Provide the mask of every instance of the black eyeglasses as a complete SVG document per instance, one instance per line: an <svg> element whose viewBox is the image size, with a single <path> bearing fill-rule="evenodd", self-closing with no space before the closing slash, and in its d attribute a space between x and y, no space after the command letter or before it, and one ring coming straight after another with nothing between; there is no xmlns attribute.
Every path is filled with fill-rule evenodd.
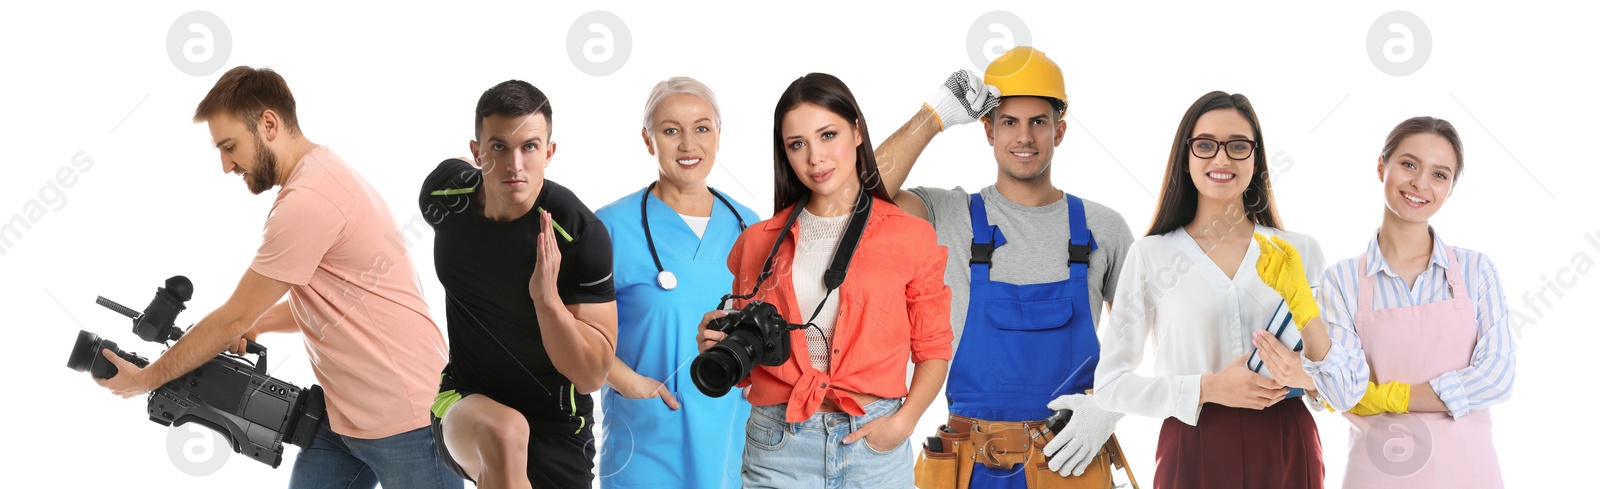
<svg viewBox="0 0 1600 489"><path fill-rule="evenodd" d="M1220 149L1224 149L1231 160L1244 160L1251 157L1257 145L1255 141L1244 139L1237 139L1225 141L1219 141L1211 138L1199 137L1191 137L1187 141L1190 151L1196 158L1207 159L1215 157Z"/></svg>

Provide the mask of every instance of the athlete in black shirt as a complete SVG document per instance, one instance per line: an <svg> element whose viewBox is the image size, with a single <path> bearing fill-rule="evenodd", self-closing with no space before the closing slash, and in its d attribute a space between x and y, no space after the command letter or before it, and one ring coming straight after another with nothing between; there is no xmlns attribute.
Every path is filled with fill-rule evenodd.
<svg viewBox="0 0 1600 489"><path fill-rule="evenodd" d="M550 140L551 110L545 95L527 82L511 80L487 90L480 99L476 111L476 140L470 143L477 166L456 159L443 161L425 180L418 204L435 231L435 268L445 291L450 357L433 410L435 435L448 466L483 487L589 487L593 479L592 393L602 386L615 349L616 315L610 239L603 224L566 188L542 178L556 146Z"/></svg>

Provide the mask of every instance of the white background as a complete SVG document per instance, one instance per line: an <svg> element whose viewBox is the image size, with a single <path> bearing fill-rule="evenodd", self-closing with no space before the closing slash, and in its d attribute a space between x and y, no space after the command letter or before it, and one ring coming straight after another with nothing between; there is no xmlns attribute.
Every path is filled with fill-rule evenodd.
<svg viewBox="0 0 1600 489"><path fill-rule="evenodd" d="M725 120L721 151L710 183L767 216L771 211L770 120L775 97L793 78L813 70L837 74L857 93L877 143L894 131L954 68L974 67L967 54L968 30L980 15L998 8L1026 19L1033 42L1063 67L1071 103L1068 133L1055 158L1055 184L1120 211L1138 235L1148 226L1177 119L1197 96L1216 89L1248 94L1261 117L1281 213L1288 228L1318 238L1329 262L1360 253L1382 216L1375 158L1390 127L1409 116L1432 115L1454 122L1465 140L1465 172L1457 190L1433 223L1447 242L1485 252L1495 260L1518 322L1519 365L1515 396L1493 410L1497 450L1509 488L1582 480L1596 432L1587 413L1596 284L1587 274L1600 254L1591 139L1598 98L1592 84L1595 12L1529 2L1484 6L1404 1L1392 6L1116 5L1082 2L894 7L874 3L547 3L351 6L293 2L216 5L199 2L26 2L0 15L0 131L5 172L0 181L0 226L19 215L31 225L0 254L0 304L9 322L0 355L13 387L4 461L12 484L80 486L112 482L130 487L284 486L296 448L276 471L236 454L211 477L187 476L166 454L168 431L145 419L143 399L119 400L63 364L78 329L91 330L149 358L161 350L130 335L128 322L92 302L100 294L141 309L164 278L185 273L198 287L182 325L221 305L254 254L272 194L250 195L236 176L223 175L204 126L190 123L193 108L222 72L193 77L177 69L165 51L168 30L182 13L204 9L224 19L233 43L224 68L242 64L277 68L294 90L305 135L338 151L382 193L402 227L416 217L415 196L421 180L440 159L467 154L472 107L481 91L508 78L528 79L552 97L558 151L547 173L596 208L645 185L656 172L638 137L643 102L652 83L673 75L696 76L717 91ZM975 189L995 181L994 161L979 128L962 125L935 139L907 184ZM1379 71L1366 52L1368 28L1391 9L1416 13L1431 31L1432 53L1421 71L1399 78ZM596 77L578 70L567 54L567 32L579 14L605 9L626 21L632 54L616 74ZM1150 482L1159 419L1128 417L1118 429L1142 482ZM298 336L269 336L274 375L304 386L315 382ZM1347 422L1333 414L1318 414L1329 483L1337 488L1346 463ZM433 275L430 234L410 248L435 317L441 322L443 293ZM44 188L76 158L93 157L93 165L58 194ZM927 412L914 437L928 436L945 415L942 398Z"/></svg>

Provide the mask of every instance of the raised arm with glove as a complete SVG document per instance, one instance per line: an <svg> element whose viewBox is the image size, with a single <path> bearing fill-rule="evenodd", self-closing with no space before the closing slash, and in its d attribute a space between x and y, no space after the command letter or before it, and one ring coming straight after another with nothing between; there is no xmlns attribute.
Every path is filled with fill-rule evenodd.
<svg viewBox="0 0 1600 489"><path fill-rule="evenodd" d="M971 70L959 70L952 73L925 101L915 114L874 150L884 188L901 209L922 219L928 219L927 210L920 198L911 192L900 192L911 170L924 150L936 135L953 126L975 122L1000 104L999 90L994 86L984 84L982 76Z"/></svg>
<svg viewBox="0 0 1600 489"><path fill-rule="evenodd" d="M970 69L956 71L951 74L944 83L923 105L933 113L941 131L949 127L974 122L999 105L1000 99L999 90L992 85L985 85L981 75Z"/></svg>

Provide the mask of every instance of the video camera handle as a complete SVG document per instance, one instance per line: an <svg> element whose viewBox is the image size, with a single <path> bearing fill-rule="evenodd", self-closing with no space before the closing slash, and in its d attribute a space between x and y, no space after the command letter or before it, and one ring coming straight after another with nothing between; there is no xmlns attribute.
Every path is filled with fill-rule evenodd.
<svg viewBox="0 0 1600 489"><path fill-rule="evenodd" d="M246 343L245 354L254 354L258 356L254 369L259 373L264 375L267 374L267 349L263 346L249 339L243 339Z"/></svg>

